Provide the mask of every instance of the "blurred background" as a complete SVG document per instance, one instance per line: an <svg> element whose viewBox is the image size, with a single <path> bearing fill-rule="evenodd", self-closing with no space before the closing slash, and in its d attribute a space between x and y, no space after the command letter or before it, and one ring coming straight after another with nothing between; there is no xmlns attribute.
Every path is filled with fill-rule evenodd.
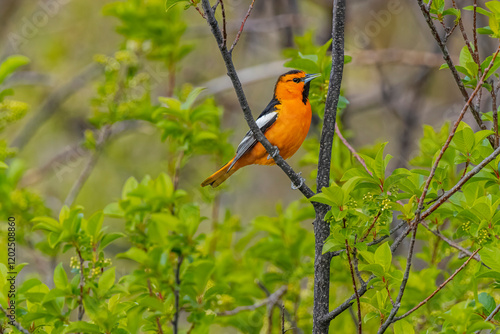
<svg viewBox="0 0 500 334"><path fill-rule="evenodd" d="M88 101L94 97L100 72L92 65L96 54L111 55L123 44L124 38L116 31L120 21L115 17L103 14L103 7L117 1L53 0L0 0L0 38L2 59L13 54L23 54L32 62L9 79L4 85L15 88L15 99L27 102L31 109L22 121L8 128L4 134L26 163L28 171L21 181L21 185L33 187L48 200L47 205L55 212L59 211L70 188L84 167L85 152L77 149L86 129L93 129L88 120L92 108ZM394 168L407 165L418 142L423 123L438 127L461 109L462 99L449 71L438 71L443 60L415 1L403 0L350 0L348 4L346 32L346 54L352 56L352 62L345 66L343 94L350 102L341 119L344 134L355 148L381 141L389 141L386 151L396 157L391 163ZM254 115L258 115L270 100L277 77L288 70L283 65L287 58L283 50L295 47L294 37L308 35L320 46L330 38L332 14L331 0L285 0L257 1L234 53L234 59ZM169 70L159 62L150 61L147 68L152 78L154 100L172 93L172 83L206 87L204 94L211 94L224 109L222 128L231 131L230 142L236 147L247 128L213 38L205 21L192 8L183 14L187 26L181 40L194 48L177 67ZM161 134L149 125L139 125L132 131L122 131L110 141L78 198L78 203L91 213L119 197L123 183L130 175L141 179L146 173L155 176L166 170L169 152L159 140ZM221 206L240 216L243 223L254 217L256 210L263 214L274 214L277 201L284 205L301 197L299 192L290 190L290 180L276 167L252 166L238 172L230 180L220 199ZM180 188L195 187L221 164L208 156L194 157L183 169L180 178ZM225 1L229 41L233 40L248 9L250 0ZM463 42L458 28L447 43L453 55L457 55ZM479 39L480 54L493 52L492 38ZM302 170L298 163L300 152L290 161L296 170ZM491 103L484 96L481 110L488 111ZM470 29L471 17L464 15L464 24ZM309 136L319 136L318 130L312 129ZM261 201L249 201L257 196Z"/></svg>

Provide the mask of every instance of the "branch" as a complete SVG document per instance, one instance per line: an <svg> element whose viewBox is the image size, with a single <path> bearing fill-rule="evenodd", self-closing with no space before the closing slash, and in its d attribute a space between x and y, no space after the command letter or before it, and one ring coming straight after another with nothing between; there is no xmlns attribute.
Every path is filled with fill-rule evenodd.
<svg viewBox="0 0 500 334"><path fill-rule="evenodd" d="M337 135L343 143L353 155L360 163L365 169L370 176L372 176L372 174L368 169L365 162L359 155L355 150L348 142L343 136L340 131L336 122L335 125L335 134L337 134Z"/></svg>
<svg viewBox="0 0 500 334"><path fill-rule="evenodd" d="M392 323L395 316L399 309L404 292L409 278L412 261L413 253L415 244L416 236L418 225L414 225L412 228L413 232L409 248L406 267L402 282L400 286L400 289L394 305L389 315L384 323L380 327L377 333L379 334L384 333L388 326Z"/></svg>
<svg viewBox="0 0 500 334"><path fill-rule="evenodd" d="M96 63L92 63L82 70L82 72L77 75L68 82L50 94L40 108L30 120L27 123L15 138L11 144L12 147L16 147L20 150L30 141L42 124L48 120L70 96L85 86L90 81L97 77L102 72L103 68L102 66Z"/></svg>
<svg viewBox="0 0 500 334"><path fill-rule="evenodd" d="M155 320L157 325L158 330L158 334L164 334L160 321L160 317L158 315ZM151 297L155 296L155 295L153 291L150 278L147 278L147 284L149 292L149 294ZM194 323L193 324L194 326Z"/></svg>
<svg viewBox="0 0 500 334"><path fill-rule="evenodd" d="M422 12L425 19L430 29L432 34L439 46L443 54L443 58L449 67L452 73L454 79L465 101L469 101L469 96L467 91L455 67L451 58L448 50L445 44L441 39L439 35L433 22L429 12L424 3L423 0L417 0ZM482 121L478 111L474 106L475 105L470 104L469 107L477 124L478 124L481 129L486 130L486 127ZM491 144L493 139L490 139Z"/></svg>
<svg viewBox="0 0 500 334"><path fill-rule="evenodd" d="M500 303L493 311L485 320L486 321L491 321L495 315L499 312L500 308Z"/></svg>
<svg viewBox="0 0 500 334"><path fill-rule="evenodd" d="M284 285L281 287L267 298L259 302L252 305L236 307L235 309L221 312L217 313L217 316L231 316L239 313L243 311L252 311L265 305L276 305L281 298L287 291L287 285Z"/></svg>
<svg viewBox="0 0 500 334"><path fill-rule="evenodd" d="M180 276L180 270L184 257L180 254L179 253L177 266L175 270L175 287L174 291L175 299L175 310L174 317L172 321L173 329L173 333L176 334L178 333L179 316L180 312L180 304L179 306L180 298L180 287L181 283ZM221 3L222 5L222 0ZM158 317L157 320L158 322Z"/></svg>
<svg viewBox="0 0 500 334"><path fill-rule="evenodd" d="M350 254L350 248L348 244L348 240L346 238L345 241L347 255L350 271L353 285L354 293L356 297L358 315L357 324L358 334L362 334L362 319L361 314L360 297L357 290L354 271L352 262ZM344 219L344 223L345 225L345 221Z"/></svg>
<svg viewBox="0 0 500 334"><path fill-rule="evenodd" d="M468 255L469 256L473 255L473 253L459 245L459 244L449 239L438 231L432 230L425 222L421 222L421 226L422 225L429 231L445 242L452 247ZM481 262L481 259L479 255L475 255L474 254L473 259L481 263L486 266L483 262Z"/></svg>
<svg viewBox="0 0 500 334"><path fill-rule="evenodd" d="M288 176L294 185L301 185L298 188L306 198L312 197L314 193L305 183L299 174L297 174L283 158L279 154L275 154L275 149L271 143L266 138L254 120L240 81L232 60L231 54L223 43L223 38L217 22L214 16L214 13L210 5L209 0L202 0L202 5L207 21L216 40L230 78L231 80L241 108L244 114L245 119L250 129L253 133L255 137L263 146L266 150L273 158L276 163Z"/></svg>
<svg viewBox="0 0 500 334"><path fill-rule="evenodd" d="M246 14L241 24L240 28L234 41L229 51L231 53L238 42L239 40L245 24L253 8L255 0L252 0L252 1Z"/></svg>
<svg viewBox="0 0 500 334"><path fill-rule="evenodd" d="M395 322L404 318L414 312L426 303L435 295L459 273L470 261L477 254L480 249L478 249L471 254L471 255L460 267L431 294L421 302L409 311L402 315L398 317L394 318L392 322Z"/></svg>
<svg viewBox="0 0 500 334"><path fill-rule="evenodd" d="M440 161L454 136L460 122L464 116L468 108L471 104L473 99L482 87L482 85L487 74L491 68L497 56L500 51L500 45L496 51L492 58L489 65L485 70L478 83L476 87L469 98L464 106L449 135L446 141L438 155L434 164L431 169L430 174L426 181L422 194L419 200L419 204L416 213L416 223L418 224L420 220L420 214L423 208L425 198L429 189L430 184Z"/></svg>
<svg viewBox="0 0 500 334"><path fill-rule="evenodd" d="M81 321L85 312L84 306L83 303L83 294L85 282L84 267L83 268L84 261L83 257L79 248L79 246L76 242L74 245L79 259L80 271L80 279L79 288L80 292L79 299L78 304L79 302L78 315L78 320Z"/></svg>
<svg viewBox="0 0 500 334"><path fill-rule="evenodd" d="M322 132L320 140L320 148L318 162L318 172L316 181L317 187L317 191L321 192L322 188L329 186L333 140L335 132L335 127L337 108L340 95L340 89L343 75L344 59L344 35L346 4L346 0L333 0L332 39L332 66L330 74L328 90L325 105L325 109ZM324 221L324 217L329 208L325 205L316 205L316 218L314 224L315 248L314 271L314 294L313 317L313 334L320 334L327 333L329 329L329 320L321 320L328 314L329 308L331 254L323 254L322 250L326 239L330 234L330 225Z"/></svg>
<svg viewBox="0 0 500 334"><path fill-rule="evenodd" d="M443 204L447 200L454 194L471 178L484 168L487 164L494 160L500 153L500 147L498 147L492 154L485 159L462 178L459 181L459 182L448 191L443 194L438 200L425 211L421 215L421 220L425 219L428 216Z"/></svg>
<svg viewBox="0 0 500 334"><path fill-rule="evenodd" d="M9 321L6 322L9 323L13 322L14 325L13 325L16 329L25 334L31 334L28 330L24 329L17 321L13 320ZM6 317L8 317L8 313L7 310L4 309L2 305L0 305L0 310L4 313ZM8 319L10 319L9 317Z"/></svg>
<svg viewBox="0 0 500 334"><path fill-rule="evenodd" d="M336 308L330 312L319 319L319 321L324 323L328 323L350 307L357 295L353 294L340 305ZM408 226L407 229L400 235L396 238L394 242L391 246L391 252L394 253L401 243L404 238L408 235L410 229ZM358 294L361 298L367 290L369 282L377 276L371 275L361 287L358 291ZM395 231L403 225L407 225L407 222L402 222L392 231Z"/></svg>

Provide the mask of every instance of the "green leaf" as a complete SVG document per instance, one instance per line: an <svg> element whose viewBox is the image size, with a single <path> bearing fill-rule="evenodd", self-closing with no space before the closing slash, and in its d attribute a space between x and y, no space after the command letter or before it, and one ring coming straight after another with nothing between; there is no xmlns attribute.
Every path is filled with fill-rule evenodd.
<svg viewBox="0 0 500 334"><path fill-rule="evenodd" d="M496 305L494 298L487 293L485 292L483 292L479 294L478 299L479 301L490 314L494 309L495 309Z"/></svg>
<svg viewBox="0 0 500 334"><path fill-rule="evenodd" d="M101 330L98 325L94 324L91 324L87 322L81 321L77 321L69 324L69 326L65 328L63 333L76 333L80 332L85 333L97 333L97 334L101 333Z"/></svg>
<svg viewBox="0 0 500 334"><path fill-rule="evenodd" d="M99 279L98 284L98 295L99 297L103 297L111 288L114 284L115 280L115 267L113 267L105 271Z"/></svg>
<svg viewBox="0 0 500 334"><path fill-rule="evenodd" d="M184 2L188 4L190 4L189 0L166 0L165 7L166 12L176 5L180 3Z"/></svg>
<svg viewBox="0 0 500 334"><path fill-rule="evenodd" d="M146 252L136 247L131 247L127 252L123 253L117 255L118 258L127 258L135 261L141 264L145 264L148 259Z"/></svg>
<svg viewBox="0 0 500 334"><path fill-rule="evenodd" d="M481 255L481 260L489 267L493 270L497 272L500 272L500 249L491 247L485 247L479 251L480 257Z"/></svg>
<svg viewBox="0 0 500 334"><path fill-rule="evenodd" d="M395 322L394 325L394 334L413 334L415 333L414 329L411 324L404 319Z"/></svg>
<svg viewBox="0 0 500 334"><path fill-rule="evenodd" d="M375 250L374 259L375 263L376 263L382 266L384 270L384 272L388 272L390 270L392 259L392 253L388 243L383 243L382 245L378 247L376 251Z"/></svg>
<svg viewBox="0 0 500 334"><path fill-rule="evenodd" d="M8 167L8 166L5 162L1 161L0 162L0 169L7 169Z"/></svg>
<svg viewBox="0 0 500 334"><path fill-rule="evenodd" d="M58 263L60 264L55 268L53 278L55 287L61 290L66 290L69 286L67 275L62 265L62 263Z"/></svg>
<svg viewBox="0 0 500 334"><path fill-rule="evenodd" d="M476 12L484 15L488 16L492 15L492 13L478 6L476 8ZM474 6L467 6L463 8L465 10L472 11L474 10Z"/></svg>
<svg viewBox="0 0 500 334"><path fill-rule="evenodd" d="M205 88L201 87L199 87L194 89L189 93L189 94L186 99L186 101L181 104L181 109L185 110L190 109L192 105L198 96Z"/></svg>
<svg viewBox="0 0 500 334"><path fill-rule="evenodd" d="M308 59L302 58L295 58L285 63L284 66L301 70L307 73L316 73L320 72L320 70L317 64L313 61Z"/></svg>
<svg viewBox="0 0 500 334"><path fill-rule="evenodd" d="M18 68L27 64L30 62L29 58L19 55L14 55L9 57L4 61L0 64L0 84L3 83L7 76L8 76L17 70Z"/></svg>
<svg viewBox="0 0 500 334"><path fill-rule="evenodd" d="M87 232L96 239L101 230L104 218L104 215L102 211L99 211L92 215L87 222Z"/></svg>

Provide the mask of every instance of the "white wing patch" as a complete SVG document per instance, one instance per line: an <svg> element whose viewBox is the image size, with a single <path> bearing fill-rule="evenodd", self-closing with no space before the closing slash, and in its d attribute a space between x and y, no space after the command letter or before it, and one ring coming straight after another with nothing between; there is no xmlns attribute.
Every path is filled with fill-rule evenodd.
<svg viewBox="0 0 500 334"><path fill-rule="evenodd" d="M236 151L236 155L233 161L227 171L229 171L233 166L248 150L254 146L257 142L251 130L248 131L243 139L238 146ZM278 112L269 112L259 117L256 121L256 123L263 133L267 128L273 124L277 118Z"/></svg>

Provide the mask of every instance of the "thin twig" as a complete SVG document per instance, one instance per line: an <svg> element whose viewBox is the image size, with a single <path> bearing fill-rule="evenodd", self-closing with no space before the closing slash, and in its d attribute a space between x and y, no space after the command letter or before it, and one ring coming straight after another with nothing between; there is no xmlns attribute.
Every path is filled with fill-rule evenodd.
<svg viewBox="0 0 500 334"><path fill-rule="evenodd" d="M360 298L356 285L355 276L350 254L351 253L347 238L346 240L345 238L346 251L351 275L354 292L356 297L357 305L357 309L358 315L357 324L358 334L362 334L362 320L361 313ZM344 220L344 224L345 226L345 222Z"/></svg>
<svg viewBox="0 0 500 334"><path fill-rule="evenodd" d="M17 321L13 320L7 320L6 323L13 323L13 325L16 329L25 334L31 334L28 330L24 329ZM4 316L8 317L8 313L2 305L0 305L0 311L1 311L6 315ZM9 317L8 319L10 319Z"/></svg>
<svg viewBox="0 0 500 334"><path fill-rule="evenodd" d="M190 0L191 3L194 8L195 6L195 8L199 14L200 14L202 18L206 18L205 17L203 13L200 9L196 4L194 1L195 0Z"/></svg>
<svg viewBox="0 0 500 334"><path fill-rule="evenodd" d="M496 89L493 85L493 80L491 83L492 88L490 93L491 93L492 100L492 104L493 124L493 130L495 134L494 146L496 149L499 145L499 139L498 118L498 111L497 98Z"/></svg>
<svg viewBox="0 0 500 334"><path fill-rule="evenodd" d="M448 49L446 45L441 39L433 22L429 12L423 0L417 0L427 24L428 24L432 34L439 46L442 52L445 61L449 67L452 73L454 79L465 101L469 101L469 95L455 66L449 53ZM482 121L478 111L473 104L470 104L469 107L474 118L476 122L482 130L486 130L486 127ZM489 137L490 143L494 144L493 143L493 139Z"/></svg>
<svg viewBox="0 0 500 334"><path fill-rule="evenodd" d="M444 193L437 201L421 214L421 220L425 219L428 216L432 213L438 208L454 194L461 189L461 188L466 182L480 171L489 163L495 159L500 153L500 146L497 149L479 164L470 171L453 186L450 190Z"/></svg>
<svg viewBox="0 0 500 334"><path fill-rule="evenodd" d="M179 317L180 313L180 287L181 283L180 276L180 271L183 260L184 259L182 254L179 254L178 257L177 266L175 270L175 287L174 291L175 301L175 310L174 317L172 321L173 331L174 334L178 334Z"/></svg>
<svg viewBox="0 0 500 334"><path fill-rule="evenodd" d="M381 214L381 212L380 210L374 218L372 223L361 239L360 238L359 242L363 242L369 234L371 230L372 230Z"/></svg>
<svg viewBox="0 0 500 334"><path fill-rule="evenodd" d="M287 291L288 288L287 285L284 285L281 287L267 298L259 302L252 305L242 306L237 307L233 310L225 311L217 313L217 316L231 316L239 313L245 311L252 311L261 307L265 305L275 305Z"/></svg>
<svg viewBox="0 0 500 334"><path fill-rule="evenodd" d="M499 312L500 308L500 303L499 306L498 304L491 314L484 320L487 321L491 321L495 315Z"/></svg>
<svg viewBox="0 0 500 334"><path fill-rule="evenodd" d="M421 226L422 225L429 231L452 247L469 256L471 256L472 252L464 248L457 243L452 240L451 240L442 234L438 231L431 229L425 222L421 222ZM479 255L475 255L473 258L484 265L485 264L481 262L481 259Z"/></svg>
<svg viewBox="0 0 500 334"><path fill-rule="evenodd" d="M226 48L227 44L227 33L226 16L225 9L223 0L218 0L220 4L221 8L222 18L223 22L222 27L222 33L223 39L222 44L223 42L223 47Z"/></svg>
<svg viewBox="0 0 500 334"><path fill-rule="evenodd" d="M471 44L465 31L465 29L463 23L461 16L458 20L458 24L463 38L466 45L469 51L475 62L478 66L478 70L481 71L481 65L479 60L480 59L475 56L477 56L474 49L473 49ZM459 10L458 8L455 0L452 0L452 2L454 9Z"/></svg>
<svg viewBox="0 0 500 334"><path fill-rule="evenodd" d="M372 174L367 167L365 162L359 155L356 151L348 142L343 136L340 131L336 122L335 124L335 133L343 143L348 149L351 153L360 163L371 177L372 175Z"/></svg>
<svg viewBox="0 0 500 334"><path fill-rule="evenodd" d="M426 181L421 197L420 196L418 207L416 213L416 219L417 225L420 220L420 214L423 208L425 198L429 189L432 180L437 169L439 163L455 134L459 124L464 116L469 106L471 105L472 101L478 92L482 87L482 85L487 74L491 68L497 56L500 51L500 45L494 54L490 63L481 77L476 87L472 93L464 106L461 111L458 118L454 124L452 129L445 143L442 147L431 169L430 174Z"/></svg>
<svg viewBox="0 0 500 334"><path fill-rule="evenodd" d="M353 302L356 298L356 294L353 294L343 302L343 303L333 310L319 319L320 322L328 323L346 310L351 306ZM411 229L408 227L403 233L398 236L390 247L393 254L395 251L408 234ZM377 276L371 275L364 284L362 282L360 289L358 290L358 294L361 298L367 290L369 282ZM403 226L400 224L396 230ZM408 224L405 222L401 222L405 225Z"/></svg>
<svg viewBox="0 0 500 334"><path fill-rule="evenodd" d="M76 250L79 259L80 271L80 278L79 289L80 293L78 303L79 303L78 312L78 320L81 321L85 312L84 306L83 303L83 297L85 281L84 270L84 266L83 268L84 261L83 257L79 248L79 245L75 243L74 246Z"/></svg>
<svg viewBox="0 0 500 334"><path fill-rule="evenodd" d="M255 0L252 0L252 1L246 14L242 22L239 30L234 41L229 50L230 54L231 53L238 42L239 40L245 24L247 20L250 15L254 5Z"/></svg>
<svg viewBox="0 0 500 334"><path fill-rule="evenodd" d="M477 250L473 252L471 256L445 281L433 292L426 298L417 305L410 310L404 314L398 317L395 317L392 322L395 322L404 318L414 312L426 303L435 295L449 283L461 270L465 268L472 258L477 254L480 249L477 249Z"/></svg>
<svg viewBox="0 0 500 334"><path fill-rule="evenodd" d="M150 278L147 278L147 283L149 294L152 297L156 296L155 295L153 291L153 290ZM159 334L163 334L163 330L160 322L160 318L158 315L155 320L157 325L158 331Z"/></svg>
<svg viewBox="0 0 500 334"><path fill-rule="evenodd" d="M402 282L401 283L399 292L394 305L391 310L389 315L384 323L380 327L377 333L379 334L384 333L388 326L392 323L395 316L399 309L404 292L409 278L413 255L416 237L416 233L419 225L416 225L411 228L413 231L412 237L410 243L407 259L406 267Z"/></svg>
<svg viewBox="0 0 500 334"><path fill-rule="evenodd" d="M474 0L473 5L473 31L474 47L475 55L478 62L480 61L479 50L478 46L477 25L477 0ZM479 66L479 72L481 69L480 64Z"/></svg>

